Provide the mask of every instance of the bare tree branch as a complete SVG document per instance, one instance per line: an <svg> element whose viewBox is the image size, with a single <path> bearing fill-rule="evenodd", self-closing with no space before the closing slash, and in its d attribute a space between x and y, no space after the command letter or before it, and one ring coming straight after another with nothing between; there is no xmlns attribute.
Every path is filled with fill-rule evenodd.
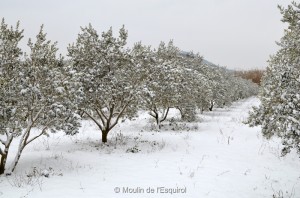
<svg viewBox="0 0 300 198"><path fill-rule="evenodd" d="M149 112L149 115L155 118L156 116L156 112L152 110L152 111ZM153 114L153 112L154 112L154 113Z"/></svg>
<svg viewBox="0 0 300 198"><path fill-rule="evenodd" d="M114 111L114 107L115 107L113 103L111 109L110 107L109 115L108 119L106 123L106 128L110 130L111 129L110 124L111 120L113 116Z"/></svg>
<svg viewBox="0 0 300 198"><path fill-rule="evenodd" d="M130 101L128 102L127 103L123 108L117 117L115 121L109 128L110 131L118 122L123 113L130 103L132 101Z"/></svg>
<svg viewBox="0 0 300 198"><path fill-rule="evenodd" d="M100 113L102 114L105 120L108 120L108 118L102 110L102 108L99 108Z"/></svg>
<svg viewBox="0 0 300 198"><path fill-rule="evenodd" d="M107 118L103 115L102 111L100 110L100 112L98 111L98 109L95 108L96 114L97 113L101 121L102 121L103 126L105 126L105 122L104 119L106 119L107 120ZM104 116L102 117L102 116ZM103 117L104 117L104 118Z"/></svg>
<svg viewBox="0 0 300 198"><path fill-rule="evenodd" d="M43 135L48 127L45 127L40 134L30 139L30 140L25 143L27 145L39 137Z"/></svg>
<svg viewBox="0 0 300 198"><path fill-rule="evenodd" d="M21 139L23 147L23 148L28 144L26 143L30 135L31 130L34 124L38 118L40 114L44 108L44 106L40 108L40 109L34 117L35 118L31 119L32 121L28 126L25 131Z"/></svg>
<svg viewBox="0 0 300 198"><path fill-rule="evenodd" d="M88 111L82 110L87 116L93 120L100 129L102 132L103 128L99 122L92 116L88 113L86 112Z"/></svg>
<svg viewBox="0 0 300 198"><path fill-rule="evenodd" d="M97 111L99 110L102 115L103 115L104 119L108 120L106 119L108 119L104 112L102 110L102 106L100 105L98 99L96 102L99 107L100 108L95 108L96 110ZM96 112L98 113L100 112L98 112ZM104 125L104 122L103 123Z"/></svg>
<svg viewBox="0 0 300 198"><path fill-rule="evenodd" d="M51 120L48 122L47 123L42 130L42 132L38 135L34 137L33 137L28 141L24 143L27 145L31 142L39 137L44 134L46 130L47 130L49 126L52 122L56 121L56 119L52 119L54 120Z"/></svg>

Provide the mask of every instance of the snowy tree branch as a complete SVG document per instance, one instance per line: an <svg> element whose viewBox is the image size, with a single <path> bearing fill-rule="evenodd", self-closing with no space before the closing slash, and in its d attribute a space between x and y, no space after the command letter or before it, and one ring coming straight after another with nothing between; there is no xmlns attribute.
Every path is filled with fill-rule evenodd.
<svg viewBox="0 0 300 198"><path fill-rule="evenodd" d="M91 115L86 111L85 110L81 110L90 118L91 118L100 129L102 132L103 128L99 122Z"/></svg>
<svg viewBox="0 0 300 198"><path fill-rule="evenodd" d="M30 143L39 137L43 135L51 123L57 121L54 119L52 120L51 120L46 124L42 130L42 131L39 135L35 135L37 136L31 138L29 141L25 142L26 145Z"/></svg>
<svg viewBox="0 0 300 198"><path fill-rule="evenodd" d="M95 108L95 109L99 116L100 117L99 113L100 114L101 112L101 114L104 118L106 121L108 119L105 114L102 110L102 106L100 105L98 100L97 99L97 104L99 107L100 108ZM104 121L103 124L104 126Z"/></svg>
<svg viewBox="0 0 300 198"><path fill-rule="evenodd" d="M6 130L5 129L5 133L8 138L10 135L10 133Z"/></svg>
<svg viewBox="0 0 300 198"><path fill-rule="evenodd" d="M30 140L25 143L26 145L30 143L39 137L43 135L48 127L45 127L40 134L30 139Z"/></svg>
<svg viewBox="0 0 300 198"><path fill-rule="evenodd" d="M99 110L101 114L102 116L103 114L104 119L107 120L109 119L107 117L101 108Z"/></svg>
<svg viewBox="0 0 300 198"><path fill-rule="evenodd" d="M115 107L113 103L112 107L111 107L109 112L110 112L106 125L107 125L106 128L110 130L112 127L110 127L110 123L113 116L114 108Z"/></svg>
<svg viewBox="0 0 300 198"><path fill-rule="evenodd" d="M0 139L0 143L3 143L1 144L6 145L6 142L4 140Z"/></svg>
<svg viewBox="0 0 300 198"><path fill-rule="evenodd" d="M149 112L149 115L155 118L156 118L157 114L154 110L153 110ZM154 112L154 113L153 114L153 112Z"/></svg>
<svg viewBox="0 0 300 198"><path fill-rule="evenodd" d="M41 112L43 111L44 107L44 106L40 108L40 109L34 117L35 118L31 118L31 122L27 127L23 135L22 136L20 141L23 142L18 146L23 145L24 148L27 144L28 143L26 143L30 135L30 132L34 124L38 118Z"/></svg>

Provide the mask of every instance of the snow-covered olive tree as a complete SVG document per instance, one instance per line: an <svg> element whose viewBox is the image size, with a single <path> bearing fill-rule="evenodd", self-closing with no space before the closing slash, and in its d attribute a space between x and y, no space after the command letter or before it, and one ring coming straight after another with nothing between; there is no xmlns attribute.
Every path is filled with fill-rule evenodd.
<svg viewBox="0 0 300 198"><path fill-rule="evenodd" d="M259 107L255 107L251 113L248 122L250 126L261 125L263 134L267 139L276 136L281 137L284 147L281 154L286 155L293 147L300 155L300 14L300 4L294 2L285 9L281 7L280 8L283 17L282 21L288 24L288 28L284 31L284 35L278 43L280 48L275 55L271 57L265 74L263 78L262 87L260 91L260 97L261 103Z"/></svg>
<svg viewBox="0 0 300 198"><path fill-rule="evenodd" d="M189 55L184 57L185 61L187 62L185 66L189 71L186 76L194 76L192 80L187 80L194 83L190 83L191 89L191 95L187 97L194 100L189 102L189 103L193 102L198 109L202 112L209 109L213 100L213 86L215 83L213 80L213 76L214 76L216 72L213 67L205 65L202 60L204 59L198 54L191 53L187 54Z"/></svg>
<svg viewBox="0 0 300 198"><path fill-rule="evenodd" d="M30 53L21 60L17 60L13 66L13 70L9 70L10 74L8 74L7 65L1 65L1 74L11 76L15 79L9 83L6 79L4 82L6 86L1 87L1 91L5 92L3 100L5 104L1 105L1 112L0 117L3 121L1 124L1 134L4 134L5 139L1 135L1 142L5 148L0 155L7 157L10 144L16 137L19 137L19 142L17 152L11 166L10 171L14 171L23 151L26 146L41 136L46 135L50 132L54 132L59 130L63 130L68 134L73 134L77 133L79 125L78 120L79 116L74 113L76 106L73 102L68 93L68 87L64 84L65 78L62 74L64 69L62 60L56 57L57 48L56 43L46 40L46 35L43 31L43 25L38 33L34 44L30 39L28 45L30 49ZM2 159L0 164L3 164L2 173L4 172L6 159ZM19 40L21 32L14 38L10 37L11 41ZM12 56L7 59L13 61ZM4 45L5 50L8 46ZM22 51L18 50L19 54Z"/></svg>
<svg viewBox="0 0 300 198"><path fill-rule="evenodd" d="M21 64L20 59L22 54L22 50L18 46L19 42L23 36L23 30L19 30L19 23L17 23L16 27L9 27L5 22L3 18L2 20L0 28L0 175L4 173L11 143L15 135L21 133L24 123L22 117L23 108L18 99L20 88L16 85L21 82L18 73L21 67L20 64Z"/></svg>
<svg viewBox="0 0 300 198"><path fill-rule="evenodd" d="M202 73L197 70L202 66L202 58L199 54L195 54L192 52L187 53L185 52L181 52L180 61L180 66L182 74L181 81L181 85L178 90L181 96L178 100L178 103L176 107L180 111L182 120L189 121L194 121L196 118L196 112L197 108L201 108L203 106L203 102L209 101L211 90L208 85L208 79Z"/></svg>
<svg viewBox="0 0 300 198"><path fill-rule="evenodd" d="M222 68L216 67L212 68L210 68L208 74L210 74L206 77L208 78L210 83L209 84L211 88L212 93L211 96L211 100L210 100L208 109L211 111L212 111L215 106L219 107L223 107L224 105L227 93L226 88L226 82L222 73Z"/></svg>
<svg viewBox="0 0 300 198"><path fill-rule="evenodd" d="M148 67L149 75L147 79L146 87L143 91L143 101L145 109L149 111L149 113L156 121L158 127L160 127L160 123L164 121L167 117L170 108L178 106L178 101L181 96L180 87L184 86L183 79L183 74L180 67L179 62L179 49L174 45L172 40L167 44L161 42L158 48L153 53L153 61Z"/></svg>
<svg viewBox="0 0 300 198"><path fill-rule="evenodd" d="M138 93L141 87L138 76L139 72L139 68L131 57L130 50L126 49L127 32L123 26L119 31L119 37L114 37L111 27L107 32L103 32L100 37L96 30L90 25L81 29L81 33L79 34L76 42L68 47L68 52L72 65L70 73L73 77L77 85L76 91L80 90L80 97L78 106L79 110L85 113L99 128L102 133L102 142L107 142L107 136L111 129L116 126L120 119L125 118L132 118L138 109L136 104Z"/></svg>

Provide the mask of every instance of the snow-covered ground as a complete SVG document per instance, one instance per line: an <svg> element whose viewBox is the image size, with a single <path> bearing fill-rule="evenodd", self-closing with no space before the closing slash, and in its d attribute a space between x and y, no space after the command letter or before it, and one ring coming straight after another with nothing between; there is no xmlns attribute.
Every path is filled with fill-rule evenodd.
<svg viewBox="0 0 300 198"><path fill-rule="evenodd" d="M276 139L269 141L262 138L259 127L255 128L250 128L242 123L247 117L247 113L253 105L258 105L258 99L253 97L236 102L230 107L200 114L196 123L172 122L171 116L173 120L178 119L178 111L171 112L170 120L166 123L160 132L156 132L153 121L145 112L133 121L126 121L117 126L109 136L110 144L105 146L100 143L101 135L96 126L91 121L84 121L80 133L72 137L62 134L52 134L49 138L44 137L31 144L25 150L14 174L0 177L0 197L34 197L38 198L67 197L95 197L99 198L148 197L154 198L177 197L197 198L202 197L227 198L268 197L282 195L286 197L300 197L300 160L296 153L292 153L284 157L280 157L280 141ZM17 150L16 145L13 145L12 150ZM168 194L168 189L173 189ZM9 163L13 160L9 158Z"/></svg>

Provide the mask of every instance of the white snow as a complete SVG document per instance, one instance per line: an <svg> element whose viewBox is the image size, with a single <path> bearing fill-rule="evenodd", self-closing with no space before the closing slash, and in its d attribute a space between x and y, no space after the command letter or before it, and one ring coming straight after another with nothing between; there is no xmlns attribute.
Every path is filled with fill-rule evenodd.
<svg viewBox="0 0 300 198"><path fill-rule="evenodd" d="M74 136L67 136L62 133L52 134L49 138L43 137L30 145L25 149L15 172L10 176L0 176L0 197L32 197L36 198L69 197L127 198L142 197L175 197L182 197L197 198L201 197L222 198L237 198L270 197L281 194L287 197L300 197L300 160L298 155L293 152L282 158L280 156L281 145L279 140L275 139L268 141L262 138L259 127L251 128L241 122L247 118L247 114L252 105L259 105L259 100L253 97L235 103L230 107L198 115L199 122L195 123L171 122L166 122L160 133L152 130L156 128L152 119L146 112L142 112L133 122L128 120L116 126L109 136L110 143L106 145L100 144L101 134L97 127L90 121L83 121L80 133ZM178 119L179 115L177 111L172 111L169 119ZM12 150L17 152L17 145L12 145ZM9 158L8 164L14 159ZM44 177L45 173L50 177Z"/></svg>
<svg viewBox="0 0 300 198"><path fill-rule="evenodd" d="M56 89L55 87L55 91L59 93L64 93L65 91L64 87L57 87Z"/></svg>

